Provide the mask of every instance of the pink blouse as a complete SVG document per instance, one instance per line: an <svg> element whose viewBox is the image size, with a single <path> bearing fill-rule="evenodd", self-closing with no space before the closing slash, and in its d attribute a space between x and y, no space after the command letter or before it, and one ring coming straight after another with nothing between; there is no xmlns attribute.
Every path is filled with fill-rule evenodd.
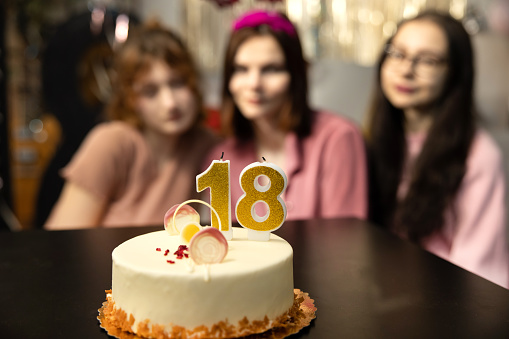
<svg viewBox="0 0 509 339"><path fill-rule="evenodd" d="M191 198L199 198L195 184L195 177L205 156L216 140L208 131L201 129L193 132L184 138L179 154L174 161L166 164L164 168L159 168L146 140L138 130L123 122L115 121L98 125L89 134L69 164L61 172L65 179L78 185L98 197L109 199L109 205L102 223L104 227L138 226L143 225L162 225L165 213L172 206Z"/></svg>
<svg viewBox="0 0 509 339"><path fill-rule="evenodd" d="M467 170L452 208L446 211L446 223L443 229L424 240L423 247L427 250L457 265L504 287L509 289L509 259L508 240L506 232L506 222L505 200L506 186L501 152L493 140L485 131L479 130L476 135L467 162ZM426 136L421 134L407 136L408 150L408 156L398 193L400 197L405 195L409 184L409 172L424 143ZM455 211L456 223L453 217L453 209Z"/></svg>
<svg viewBox="0 0 509 339"><path fill-rule="evenodd" d="M323 112L317 112L311 135L300 141L294 133L288 134L285 140L286 164L284 168L288 179L287 192L282 196L287 208L287 220L318 218L353 217L365 219L367 212L367 202L366 161L364 144L361 134L354 124L337 115ZM254 162L263 161L257 158L255 147L253 141L241 144L234 139L229 139L214 147L203 164L204 170L209 166L212 160L218 160L224 151L224 160L230 160L230 170L232 213L232 220L235 220L235 204L243 193L239 183L239 176L244 167Z"/></svg>

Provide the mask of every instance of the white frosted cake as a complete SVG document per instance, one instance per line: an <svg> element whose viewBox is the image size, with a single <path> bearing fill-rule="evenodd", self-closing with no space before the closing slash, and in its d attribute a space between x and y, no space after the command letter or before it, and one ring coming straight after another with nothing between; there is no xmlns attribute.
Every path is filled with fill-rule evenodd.
<svg viewBox="0 0 509 339"><path fill-rule="evenodd" d="M255 241L247 240L247 230L242 228L234 228L232 240L228 241L228 253L221 263L206 265L194 265L192 260L188 258L177 259L176 253L182 243L181 236L171 236L164 230L135 237L119 245L112 253L113 266L112 271L112 293L107 295L108 306L104 311L110 322L123 331L132 332L144 337L237 337L254 333L261 333L279 323L283 323L292 316L292 309L300 308L294 297L293 274L293 251L291 245L281 237L271 234L269 241Z"/></svg>

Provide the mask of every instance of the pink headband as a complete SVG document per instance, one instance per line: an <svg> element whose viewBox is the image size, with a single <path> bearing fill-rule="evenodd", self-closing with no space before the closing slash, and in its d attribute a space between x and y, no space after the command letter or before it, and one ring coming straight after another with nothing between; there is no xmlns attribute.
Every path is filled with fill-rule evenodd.
<svg viewBox="0 0 509 339"><path fill-rule="evenodd" d="M269 26L272 30L277 31L282 31L291 36L295 36L296 34L295 28L292 23L278 13L277 12L257 11L250 11L245 14L234 21L232 28L235 31L245 27L255 27L263 25Z"/></svg>

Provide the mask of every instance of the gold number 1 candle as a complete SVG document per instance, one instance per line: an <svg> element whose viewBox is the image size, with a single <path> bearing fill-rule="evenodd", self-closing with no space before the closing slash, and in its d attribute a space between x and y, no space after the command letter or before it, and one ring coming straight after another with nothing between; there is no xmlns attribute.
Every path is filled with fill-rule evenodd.
<svg viewBox="0 0 509 339"><path fill-rule="evenodd" d="M281 196L285 190L287 185L287 177L281 168L273 163L265 162L256 162L245 167L241 173L239 180L241 188L245 192L237 202L236 207L236 211L237 221L244 227L248 229L248 239L253 240L267 241L270 237L270 232L277 230L283 223L286 217L286 206ZM263 216L259 216L255 210L256 203L264 203L268 208L268 212ZM259 178L264 176L270 180L268 184L262 186L259 182Z"/></svg>
<svg viewBox="0 0 509 339"><path fill-rule="evenodd" d="M221 226L220 230L227 240L231 240L233 233L231 226L231 210L230 181L230 161L228 160L222 161L222 155L220 160L213 160L208 169L196 177L196 185L198 192L200 192L207 188L210 188L210 205L216 210L220 220L220 225L215 215L211 215L211 225L217 229Z"/></svg>

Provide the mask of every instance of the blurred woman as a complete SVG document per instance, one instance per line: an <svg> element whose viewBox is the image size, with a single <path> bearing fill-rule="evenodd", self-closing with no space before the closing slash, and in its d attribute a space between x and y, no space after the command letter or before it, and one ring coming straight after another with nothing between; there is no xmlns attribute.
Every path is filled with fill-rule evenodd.
<svg viewBox="0 0 509 339"><path fill-rule="evenodd" d="M402 22L394 36L389 40L378 64L377 81L367 129L367 140L370 162L370 218L377 223L420 245L435 254L507 288L509 276L509 266L505 220L505 182L501 152L488 134L476 126L473 92L474 75L472 46L469 36L460 22L446 14L426 12L413 19Z"/></svg>
<svg viewBox="0 0 509 339"><path fill-rule="evenodd" d="M224 153L224 159L231 159L231 192L232 210L243 192L238 182L239 175L244 167L256 161L262 161L262 156L269 162L277 164L284 170L288 178L288 186L283 198L286 203L288 219L297 219L345 217L365 218L367 213L366 159L362 135L354 124L335 114L312 110L308 103L308 89L307 66L296 29L286 16L278 12L254 11L242 15L234 23L225 56L222 92L222 129L228 139L214 148L205 162L204 168Z"/></svg>
<svg viewBox="0 0 509 339"><path fill-rule="evenodd" d="M63 191L46 224L46 229L60 229L64 228L133 226L161 224L165 213L169 207L190 198L196 197L195 178L204 157L215 142L216 138L201 125L203 118L202 97L198 87L198 76L189 53L179 38L175 34L153 22L141 26L131 34L117 53L114 66L116 71L116 82L113 88L114 92L108 110L111 121L97 126L91 131L70 163L63 169L62 174L66 180Z"/></svg>

